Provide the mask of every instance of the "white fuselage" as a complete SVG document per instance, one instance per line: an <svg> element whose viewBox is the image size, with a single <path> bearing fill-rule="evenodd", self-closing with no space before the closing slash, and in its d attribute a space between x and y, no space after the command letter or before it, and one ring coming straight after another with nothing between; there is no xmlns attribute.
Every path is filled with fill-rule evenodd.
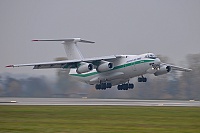
<svg viewBox="0 0 200 133"><path fill-rule="evenodd" d="M114 68L108 71L102 72L97 72L95 68L91 71L86 73L77 74L76 69L71 69L69 75L73 76L73 77L82 82L84 82L90 84L97 84L103 82L109 82L113 84L111 85L116 85L120 84L125 83L131 79L129 78L131 78L143 75L149 73L153 73L155 72L152 68L151 64L159 64L161 59L157 58L154 59L146 57L147 54L143 54L139 55L123 55L122 57L110 60L114 65Z"/></svg>

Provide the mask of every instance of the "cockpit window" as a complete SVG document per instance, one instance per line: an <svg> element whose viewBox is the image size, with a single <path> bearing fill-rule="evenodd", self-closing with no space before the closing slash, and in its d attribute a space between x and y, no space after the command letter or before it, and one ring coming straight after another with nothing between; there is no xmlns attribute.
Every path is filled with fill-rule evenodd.
<svg viewBox="0 0 200 133"><path fill-rule="evenodd" d="M153 54L148 54L144 57L152 59L156 59L157 57Z"/></svg>

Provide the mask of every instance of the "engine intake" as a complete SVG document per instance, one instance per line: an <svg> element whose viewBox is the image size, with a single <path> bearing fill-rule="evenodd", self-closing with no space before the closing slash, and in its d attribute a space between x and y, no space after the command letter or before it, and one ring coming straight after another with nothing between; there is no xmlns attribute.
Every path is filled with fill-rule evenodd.
<svg viewBox="0 0 200 133"><path fill-rule="evenodd" d="M79 68L78 66L76 72L79 74L88 72L93 70L94 66L93 64L84 62L81 62Z"/></svg>
<svg viewBox="0 0 200 133"><path fill-rule="evenodd" d="M171 66L164 65L162 66L161 66L159 70L154 73L155 76L157 76L165 74L171 71Z"/></svg>
<svg viewBox="0 0 200 133"><path fill-rule="evenodd" d="M114 68L114 64L112 62L102 61L101 60L101 64L96 68L97 72L103 72L108 71Z"/></svg>

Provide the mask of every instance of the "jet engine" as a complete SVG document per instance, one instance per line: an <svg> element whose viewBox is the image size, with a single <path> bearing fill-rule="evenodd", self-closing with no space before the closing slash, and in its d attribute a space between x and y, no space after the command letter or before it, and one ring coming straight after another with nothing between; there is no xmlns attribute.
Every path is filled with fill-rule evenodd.
<svg viewBox="0 0 200 133"><path fill-rule="evenodd" d="M89 63L81 62L79 68L78 66L76 72L79 73L79 74L88 72L93 70L94 66L93 64Z"/></svg>
<svg viewBox="0 0 200 133"><path fill-rule="evenodd" d="M171 66L164 65L162 66L161 66L159 70L154 73L155 76L157 76L165 74L171 71Z"/></svg>
<svg viewBox="0 0 200 133"><path fill-rule="evenodd" d="M102 61L101 61L100 65L98 65L97 69L96 67L97 72L104 72L110 70L114 68L114 64L112 62Z"/></svg>

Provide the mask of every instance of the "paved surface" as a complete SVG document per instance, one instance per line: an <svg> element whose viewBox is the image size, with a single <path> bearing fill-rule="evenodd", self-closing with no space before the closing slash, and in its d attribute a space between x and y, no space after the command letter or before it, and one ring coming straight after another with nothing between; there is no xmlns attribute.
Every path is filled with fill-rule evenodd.
<svg viewBox="0 0 200 133"><path fill-rule="evenodd" d="M103 105L122 106L196 106L200 107L200 101L196 101L192 100L188 101L174 100L139 100L121 99L89 99L85 98L81 99L67 98L0 98L0 105Z"/></svg>

